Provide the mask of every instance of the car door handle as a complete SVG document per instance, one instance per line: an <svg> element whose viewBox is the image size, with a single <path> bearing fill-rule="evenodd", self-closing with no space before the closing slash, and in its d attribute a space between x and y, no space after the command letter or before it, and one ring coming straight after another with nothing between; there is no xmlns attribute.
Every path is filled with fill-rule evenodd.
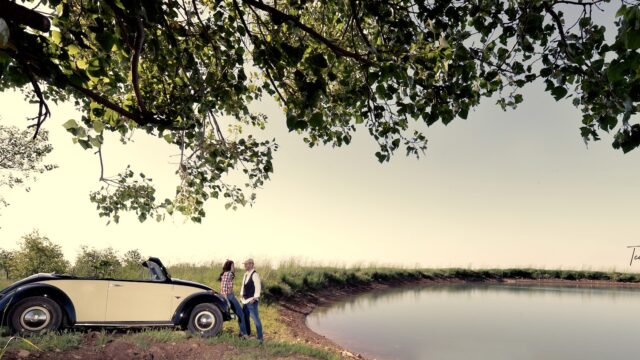
<svg viewBox="0 0 640 360"><path fill-rule="evenodd" d="M122 287L122 285L120 284L110 284L111 287Z"/></svg>

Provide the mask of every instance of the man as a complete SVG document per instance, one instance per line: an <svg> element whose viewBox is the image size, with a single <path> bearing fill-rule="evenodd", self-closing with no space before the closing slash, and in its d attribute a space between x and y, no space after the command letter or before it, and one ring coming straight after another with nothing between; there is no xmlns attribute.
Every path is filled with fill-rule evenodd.
<svg viewBox="0 0 640 360"><path fill-rule="evenodd" d="M240 295L242 299L245 322L245 328L249 336L251 334L250 317L252 318L255 324L257 333L257 338L261 343L263 340L262 326L259 316L258 305L261 292L261 280L258 273L255 271L253 259L247 259L244 263L245 272L243 277Z"/></svg>

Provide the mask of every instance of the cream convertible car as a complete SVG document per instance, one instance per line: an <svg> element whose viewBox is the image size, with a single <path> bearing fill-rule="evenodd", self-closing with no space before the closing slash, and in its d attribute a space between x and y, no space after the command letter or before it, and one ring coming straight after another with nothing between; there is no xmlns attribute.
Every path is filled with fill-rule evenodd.
<svg viewBox="0 0 640 360"><path fill-rule="evenodd" d="M174 326L207 336L214 336L221 330L223 321L231 319L226 300L207 286L197 283L171 278L159 259L152 257L143 263L143 280L132 280L85 278L54 274L36 274L14 283L0 292L0 317L3 325L8 325L15 333L32 334L77 326L104 327L133 327Z"/></svg>

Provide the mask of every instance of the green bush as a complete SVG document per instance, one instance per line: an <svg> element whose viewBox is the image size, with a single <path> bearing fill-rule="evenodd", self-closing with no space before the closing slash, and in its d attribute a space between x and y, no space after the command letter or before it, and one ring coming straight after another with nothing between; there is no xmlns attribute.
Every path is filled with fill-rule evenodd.
<svg viewBox="0 0 640 360"><path fill-rule="evenodd" d="M640 280L640 278L635 274L617 274L617 276L616 280L622 282L639 282Z"/></svg>
<svg viewBox="0 0 640 360"><path fill-rule="evenodd" d="M49 272L64 273L68 271L69 263L64 258L60 245L55 244L46 236L40 235L38 231L34 231L21 238L18 244L20 248L11 256L6 258L5 273L10 274L16 278L23 278L39 272L47 273Z"/></svg>
<svg viewBox="0 0 640 360"><path fill-rule="evenodd" d="M535 279L533 272L529 269L524 269L510 268L512 269L508 269L502 270L502 276L500 276L506 278L525 279Z"/></svg>
<svg viewBox="0 0 640 360"><path fill-rule="evenodd" d="M122 269L122 264L115 250L110 247L105 249L100 249L90 248L86 246L81 246L80 252L76 258L72 273L77 276L106 277L114 278L118 272Z"/></svg>

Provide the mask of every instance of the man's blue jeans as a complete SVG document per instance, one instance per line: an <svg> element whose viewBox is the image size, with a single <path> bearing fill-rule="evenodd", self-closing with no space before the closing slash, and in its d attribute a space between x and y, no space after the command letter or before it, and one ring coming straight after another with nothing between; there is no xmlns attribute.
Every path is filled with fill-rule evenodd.
<svg viewBox="0 0 640 360"><path fill-rule="evenodd" d="M247 335L247 332L245 328L245 321L243 308L241 306L239 302L233 293L227 295L227 299L229 302L232 308L238 319L238 323L240 328L240 334L243 335Z"/></svg>
<svg viewBox="0 0 640 360"><path fill-rule="evenodd" d="M250 318L252 318L255 324L257 332L257 339L261 341L263 340L263 335L261 322L259 316L258 305L258 301L255 301L244 305L243 308L245 319L245 327L248 332L246 333L250 335Z"/></svg>

